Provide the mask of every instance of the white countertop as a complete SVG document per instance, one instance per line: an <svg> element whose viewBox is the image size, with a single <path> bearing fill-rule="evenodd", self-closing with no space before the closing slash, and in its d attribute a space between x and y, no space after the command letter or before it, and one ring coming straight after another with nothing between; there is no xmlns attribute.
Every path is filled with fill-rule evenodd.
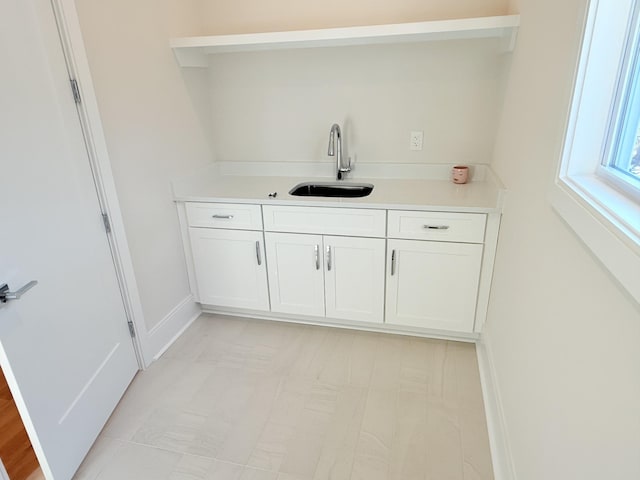
<svg viewBox="0 0 640 480"><path fill-rule="evenodd" d="M260 175L241 175L242 168L235 165L231 169L215 164L200 172L173 182L175 200L181 202L212 202L315 206L449 211L466 212L496 213L501 211L504 189L499 181L487 166L475 166L477 180L458 186L447 179L450 166L435 166L426 169L419 167L420 171L406 167L403 172L410 174L412 178L378 178L386 173L382 168L359 168L372 176L349 178L343 183L371 183L375 187L370 195L360 198L307 197L293 196L288 193L298 183L317 181L333 181L331 177L316 175L292 176L281 175L282 171L277 168L264 175L266 166L246 169L252 172L259 171ZM403 168L392 166L394 174ZM269 193L277 192L276 198L270 198ZM298 174L301 169L289 168Z"/></svg>

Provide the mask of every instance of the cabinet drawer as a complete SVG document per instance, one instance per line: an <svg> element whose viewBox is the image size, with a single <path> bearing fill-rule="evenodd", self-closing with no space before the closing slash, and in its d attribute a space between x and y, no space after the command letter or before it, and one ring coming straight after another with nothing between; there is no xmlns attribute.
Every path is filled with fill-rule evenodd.
<svg viewBox="0 0 640 480"><path fill-rule="evenodd" d="M393 238L472 243L483 243L486 219L486 214L473 214L449 212L398 211L388 211L388 237Z"/></svg>
<svg viewBox="0 0 640 480"><path fill-rule="evenodd" d="M262 219L260 205L240 204L210 203L186 203L186 210L189 227L221 228L230 229L257 230L262 230Z"/></svg>
<svg viewBox="0 0 640 480"><path fill-rule="evenodd" d="M269 206L263 206L265 231L347 235L369 237L385 237L386 210L378 210L343 208Z"/></svg>

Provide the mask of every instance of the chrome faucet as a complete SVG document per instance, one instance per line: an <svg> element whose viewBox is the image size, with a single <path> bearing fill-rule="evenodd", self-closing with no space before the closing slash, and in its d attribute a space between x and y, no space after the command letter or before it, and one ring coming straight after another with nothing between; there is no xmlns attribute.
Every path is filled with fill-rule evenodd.
<svg viewBox="0 0 640 480"><path fill-rule="evenodd" d="M339 124L333 124L330 131L328 151L328 156L336 156L336 176L337 180L343 180L343 174L347 173L351 171L351 163L350 158L347 167L343 166L342 137L341 130Z"/></svg>

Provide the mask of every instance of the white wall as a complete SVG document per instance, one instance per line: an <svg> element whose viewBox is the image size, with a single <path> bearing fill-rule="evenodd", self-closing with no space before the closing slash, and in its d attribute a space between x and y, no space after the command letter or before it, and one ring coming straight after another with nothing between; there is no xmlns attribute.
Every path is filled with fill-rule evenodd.
<svg viewBox="0 0 640 480"><path fill-rule="evenodd" d="M500 15L507 13L508 0L394 0L352 0L348 2L341 0L297 0L200 0L202 10L203 34L241 33L319 28L411 22L429 20Z"/></svg>
<svg viewBox="0 0 640 480"><path fill-rule="evenodd" d="M225 161L328 161L326 153L329 127L336 121L343 126L349 152L362 162L462 163L488 163L491 157L503 92L505 66L511 56L497 54L496 40L471 42L441 42L426 44L296 50L212 56L210 81L213 113L212 143L217 160ZM255 32L405 22L507 14L508 0L445 0L351 1L229 0L200 0L203 34ZM409 151L409 135L412 130L425 131L425 149L420 152Z"/></svg>
<svg viewBox="0 0 640 480"><path fill-rule="evenodd" d="M362 162L449 163L490 163L504 90L505 66L511 57L500 52L498 39L478 41L455 41L400 45L308 49L268 52L216 55L211 57L210 82L213 116L212 133L217 159L224 161L326 161L329 129L333 122L342 124L348 151ZM409 151L409 139L411 130L424 131L424 150Z"/></svg>
<svg viewBox="0 0 640 480"><path fill-rule="evenodd" d="M213 160L201 117L206 117L201 108L203 101L198 96L204 86L197 77L178 69L167 41L173 35L186 35L198 28L199 16L192 2L177 0L111 0L107 2L96 0L77 0L76 4L99 106L143 308L147 332L138 332L144 335L154 331L174 308L187 298L190 292L175 205L172 200L170 180ZM156 350L161 347L162 340L151 349ZM166 342L174 335L167 334Z"/></svg>
<svg viewBox="0 0 640 480"><path fill-rule="evenodd" d="M516 472L517 480L624 480L640 478L640 307L632 302L574 234L551 209L547 196L561 151L586 0L519 0L522 22L506 95L504 112L496 144L494 168L509 190L500 234L488 320L485 327L484 340L492 353Z"/></svg>

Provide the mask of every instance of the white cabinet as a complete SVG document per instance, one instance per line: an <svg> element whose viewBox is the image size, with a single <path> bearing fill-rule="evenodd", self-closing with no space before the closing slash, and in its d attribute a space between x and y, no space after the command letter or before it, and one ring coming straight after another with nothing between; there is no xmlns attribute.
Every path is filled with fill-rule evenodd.
<svg viewBox="0 0 640 480"><path fill-rule="evenodd" d="M190 227L189 236L194 262L194 269L200 303L219 306L269 311L269 304L263 235L262 231L251 231Z"/></svg>
<svg viewBox="0 0 640 480"><path fill-rule="evenodd" d="M388 263L386 305L386 323L459 332L473 332L483 247L481 244L388 239Z"/></svg>
<svg viewBox="0 0 640 480"><path fill-rule="evenodd" d="M271 306L273 312L319 316L324 316L325 311L324 300L324 272L322 254L322 236L316 235L273 233L266 232L265 236L270 290Z"/></svg>
<svg viewBox="0 0 640 480"><path fill-rule="evenodd" d="M275 233L265 233L272 312L298 314L368 322L383 323L384 296L385 240L373 238L325 236L318 235Z"/></svg>
<svg viewBox="0 0 640 480"><path fill-rule="evenodd" d="M384 319L384 284L385 262L385 239L369 238L325 236L324 241L325 262L326 266L325 280L326 312L326 317L378 323L382 323Z"/></svg>
<svg viewBox="0 0 640 480"><path fill-rule="evenodd" d="M388 256L389 266L387 273L385 318L387 323L406 326L466 333L473 333L476 317L487 216L480 213L405 211L388 211Z"/></svg>
<svg viewBox="0 0 640 480"><path fill-rule="evenodd" d="M187 258L191 259L189 275L199 302L217 309L260 313L273 318L308 318L377 324L380 329L386 324L396 330L449 332L466 336L477 330L486 310L497 224L489 221L490 217L482 213L369 209L358 208L187 202L184 211L185 239L188 238Z"/></svg>

